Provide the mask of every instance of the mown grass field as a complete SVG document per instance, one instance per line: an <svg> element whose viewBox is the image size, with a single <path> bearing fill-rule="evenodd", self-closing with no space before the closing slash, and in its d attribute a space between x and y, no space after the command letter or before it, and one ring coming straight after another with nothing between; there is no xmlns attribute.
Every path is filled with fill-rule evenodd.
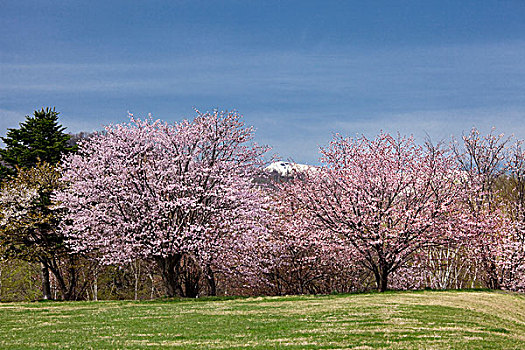
<svg viewBox="0 0 525 350"><path fill-rule="evenodd" d="M238 349L245 348L268 349L280 348L293 349L340 349L345 348L366 349L377 348L402 349L525 349L525 296L511 293L483 291L454 291L396 292L330 296L268 297L209 300L155 301L53 302L0 304L0 348L54 349L61 348L83 349L96 348L132 348Z"/></svg>

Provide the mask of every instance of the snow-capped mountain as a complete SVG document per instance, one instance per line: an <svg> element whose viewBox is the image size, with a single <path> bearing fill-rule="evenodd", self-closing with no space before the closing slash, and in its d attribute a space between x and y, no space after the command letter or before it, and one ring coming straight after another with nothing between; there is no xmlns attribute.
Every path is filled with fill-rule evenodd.
<svg viewBox="0 0 525 350"><path fill-rule="evenodd" d="M264 170L270 173L277 174L282 177L288 177L292 176L296 173L302 173L313 167L308 165L295 163L280 161L269 164Z"/></svg>

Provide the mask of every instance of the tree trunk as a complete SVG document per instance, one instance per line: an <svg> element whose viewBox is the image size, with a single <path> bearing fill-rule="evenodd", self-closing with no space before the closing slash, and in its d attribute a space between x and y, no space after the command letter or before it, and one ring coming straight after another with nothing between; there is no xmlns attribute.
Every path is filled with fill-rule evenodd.
<svg viewBox="0 0 525 350"><path fill-rule="evenodd" d="M138 260L134 260L133 264L134 280L134 300L138 300L138 291L140 276L140 263Z"/></svg>
<svg viewBox="0 0 525 350"><path fill-rule="evenodd" d="M51 294L50 279L49 268L43 263L41 263L42 281L43 299L46 300L51 300L52 298Z"/></svg>
<svg viewBox="0 0 525 350"><path fill-rule="evenodd" d="M207 283L208 281L209 291L209 295L212 296L216 296L217 294L217 290L215 277L213 272L210 266L207 266L206 277Z"/></svg>
<svg viewBox="0 0 525 350"><path fill-rule="evenodd" d="M198 297L199 291L199 282L201 275L201 268L197 264L193 258L193 257L189 255L184 255L181 263L177 266L179 269L179 274L182 278L182 281L184 285L184 292L183 296L191 298L195 298Z"/></svg>
<svg viewBox="0 0 525 350"><path fill-rule="evenodd" d="M98 269L99 269L98 265L96 265L94 273L93 290L93 301L98 301Z"/></svg>
<svg viewBox="0 0 525 350"><path fill-rule="evenodd" d="M494 262L491 261L489 264L488 273L488 288L496 290L501 289L501 285L499 279L497 268Z"/></svg>
<svg viewBox="0 0 525 350"><path fill-rule="evenodd" d="M69 274L69 281L66 280L66 277L60 267L56 260L50 261L49 265L49 269L54 276L58 286L62 300L75 300L77 296L75 295L77 284L77 270L74 265L74 261L72 257L69 257L68 265L69 264L67 269Z"/></svg>
<svg viewBox="0 0 525 350"><path fill-rule="evenodd" d="M380 267L376 270L374 270L374 274L376 281L377 288L378 292L385 292L388 288L388 279L390 271L385 267Z"/></svg>
<svg viewBox="0 0 525 350"><path fill-rule="evenodd" d="M388 275L389 275L387 270L383 271L379 290L381 292L385 292L388 288Z"/></svg>
<svg viewBox="0 0 525 350"><path fill-rule="evenodd" d="M56 271L53 271L53 273L55 277L58 284L59 289L62 300L66 300L65 301L69 300L68 289L64 280L61 273Z"/></svg>
<svg viewBox="0 0 525 350"><path fill-rule="evenodd" d="M153 274L151 271L147 273L149 277L151 282L150 299L153 300L154 298L154 294L155 288Z"/></svg>
<svg viewBox="0 0 525 350"><path fill-rule="evenodd" d="M161 257L157 257L155 260L157 264L160 271L163 283L165 287L165 292L167 297L182 296L182 289L180 285L178 276L176 270L176 268L180 262L181 258L181 255L173 255L175 256Z"/></svg>

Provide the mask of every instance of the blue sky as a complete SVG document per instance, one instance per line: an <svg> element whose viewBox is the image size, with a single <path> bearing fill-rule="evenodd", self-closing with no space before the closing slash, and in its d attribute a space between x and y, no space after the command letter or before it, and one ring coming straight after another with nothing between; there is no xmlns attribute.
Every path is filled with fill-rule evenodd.
<svg viewBox="0 0 525 350"><path fill-rule="evenodd" d="M413 134L421 141L427 133L435 140L459 135L475 126L487 132L493 125L500 131L525 139L525 1L239 1L74 1L0 1L0 135L24 120L24 116L43 106L54 106L62 113L61 123L73 132L101 129L103 124L127 121L127 111L143 117L151 112L153 116L170 122L193 117L193 110L236 109L257 129L257 141L271 145L282 158L313 164L318 162L318 146L327 144L335 131L349 136L362 133L373 136L381 130Z"/></svg>

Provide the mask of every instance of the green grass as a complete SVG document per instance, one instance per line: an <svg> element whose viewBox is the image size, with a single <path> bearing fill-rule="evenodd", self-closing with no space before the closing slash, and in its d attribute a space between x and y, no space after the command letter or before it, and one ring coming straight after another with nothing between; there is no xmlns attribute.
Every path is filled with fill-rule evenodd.
<svg viewBox="0 0 525 350"><path fill-rule="evenodd" d="M398 292L327 296L272 297L169 301L165 300L136 302L130 301L18 303L0 304L0 348L54 349L59 348L85 349L94 348L185 348L238 349L245 348L268 349L280 348L293 349L337 349L346 348L365 349L376 348L399 349L525 349L525 296L511 293L484 291L451 291L439 292L426 291L422 292Z"/></svg>

